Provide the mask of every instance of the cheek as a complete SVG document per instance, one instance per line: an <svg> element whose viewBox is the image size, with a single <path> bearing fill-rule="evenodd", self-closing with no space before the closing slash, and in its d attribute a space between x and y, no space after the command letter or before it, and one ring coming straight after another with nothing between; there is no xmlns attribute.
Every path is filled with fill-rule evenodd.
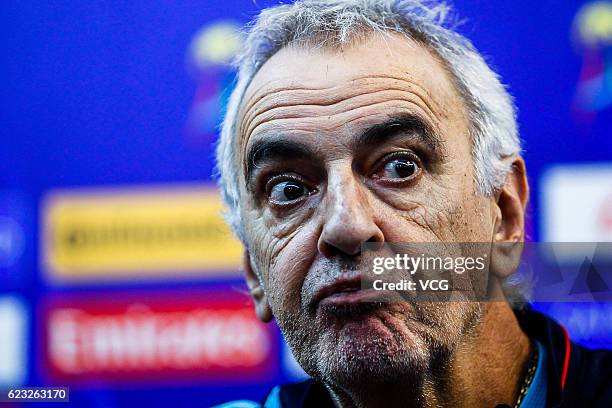
<svg viewBox="0 0 612 408"><path fill-rule="evenodd" d="M456 241L455 223L461 219L462 201L456 189L444 186L428 184L429 185L410 190L393 192L391 199L388 195L378 202L375 213L379 214L381 227L388 242L423 242Z"/></svg>
<svg viewBox="0 0 612 408"><path fill-rule="evenodd" d="M248 224L249 234L252 242L267 246L271 249L275 246L283 247L285 241L292 240L298 230L302 228L313 216L319 203L317 199L309 199L296 209L286 210L275 210L267 205L258 206L252 205L245 209L245 213L243 219L248 220Z"/></svg>
<svg viewBox="0 0 612 408"><path fill-rule="evenodd" d="M318 252L317 247L318 234L316 225L313 221L303 224L288 220L274 223L264 217L252 217L247 232L251 247L252 254L255 258L264 283L266 294L274 315L279 318L279 314L298 312L300 307L301 291L304 279Z"/></svg>
<svg viewBox="0 0 612 408"><path fill-rule="evenodd" d="M455 160L447 165L446 172L443 176L427 176L417 185L409 189L377 191L376 207L375 213L380 214L380 222L387 241L392 242L434 242L438 241L455 242L490 242L489 225L491 220L487 216L488 198L482 196L476 192L471 169L471 161L461 165Z"/></svg>
<svg viewBox="0 0 612 408"><path fill-rule="evenodd" d="M493 233L493 219L491 218L490 207L491 198L483 196L478 193L473 194L465 197L462 221L457 227L464 242L491 242Z"/></svg>
<svg viewBox="0 0 612 408"><path fill-rule="evenodd" d="M269 271L269 285L268 296L273 313L282 320L286 316L297 316L302 314L301 294L305 278L311 268L317 253L317 239L313 228L307 225L300 228L295 236L279 251L277 256L271 264Z"/></svg>
<svg viewBox="0 0 612 408"><path fill-rule="evenodd" d="M459 339L464 335L472 331L482 316L482 305L476 302L446 302L442 303L436 302L432 304L425 303L420 305L419 311L428 330L430 336L434 336L436 342L444 343L448 346L458 343Z"/></svg>

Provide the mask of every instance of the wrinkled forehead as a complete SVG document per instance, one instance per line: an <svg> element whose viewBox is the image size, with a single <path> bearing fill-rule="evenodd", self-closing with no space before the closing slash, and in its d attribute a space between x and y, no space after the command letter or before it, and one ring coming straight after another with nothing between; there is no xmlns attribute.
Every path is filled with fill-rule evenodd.
<svg viewBox="0 0 612 408"><path fill-rule="evenodd" d="M300 134L304 137L318 138L332 132L354 128L383 119L393 112L409 112L423 118L437 131L444 134L444 129L461 123L467 128L467 115L463 101L453 83L452 78L438 57L421 44L398 34L383 35L373 35L360 43L341 48L332 49L319 47L289 46L280 50L264 64L248 86L240 108L236 129L238 158L243 163L247 147L260 137L271 134Z"/></svg>

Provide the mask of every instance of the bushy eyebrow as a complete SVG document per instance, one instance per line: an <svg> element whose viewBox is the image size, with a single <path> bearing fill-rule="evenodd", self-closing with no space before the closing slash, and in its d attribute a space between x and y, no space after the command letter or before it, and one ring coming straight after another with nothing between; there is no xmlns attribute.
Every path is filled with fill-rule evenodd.
<svg viewBox="0 0 612 408"><path fill-rule="evenodd" d="M427 149L443 157L443 143L436 133L426 121L414 114L400 114L392 117L384 122L375 124L356 134L352 140L352 146L357 151L379 145L400 134L409 134L425 145ZM288 161L301 159L308 160L314 160L318 157L311 147L298 141L284 139L280 136L273 136L269 137L263 137L252 144L246 153L246 167L245 176L247 187L251 185L254 171L264 163L272 161Z"/></svg>
<svg viewBox="0 0 612 408"><path fill-rule="evenodd" d="M384 122L372 125L363 132L355 135L352 142L354 149L361 149L378 145L399 134L410 134L416 138L422 143L431 151L442 155L443 151L443 142L437 134L429 124L419 116L412 114L401 114L393 117Z"/></svg>
<svg viewBox="0 0 612 408"><path fill-rule="evenodd" d="M311 159L315 157L313 150L307 145L294 141L276 137L264 138L253 143L246 155L246 171L245 176L248 187L250 185L254 170L266 162L272 161L306 159Z"/></svg>

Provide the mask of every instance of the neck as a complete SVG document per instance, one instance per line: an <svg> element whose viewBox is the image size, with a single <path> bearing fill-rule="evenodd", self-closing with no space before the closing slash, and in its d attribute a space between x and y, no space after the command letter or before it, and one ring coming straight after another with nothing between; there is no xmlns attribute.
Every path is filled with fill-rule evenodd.
<svg viewBox="0 0 612 408"><path fill-rule="evenodd" d="M410 407L437 407L441 406L468 407L481 406L490 408L503 403L513 406L518 396L530 354L530 341L521 329L510 306L504 302L491 302L483 305L483 316L475 331L459 345L444 368L439 372L425 376L416 383L414 378L407 382L400 379L396 382L371 386L367 378L359 386L348 389L328 388L337 407L391 407L395 406Z"/></svg>

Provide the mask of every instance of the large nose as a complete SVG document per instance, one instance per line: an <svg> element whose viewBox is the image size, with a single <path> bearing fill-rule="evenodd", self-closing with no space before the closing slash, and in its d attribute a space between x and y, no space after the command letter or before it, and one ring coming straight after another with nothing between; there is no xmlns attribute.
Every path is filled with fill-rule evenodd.
<svg viewBox="0 0 612 408"><path fill-rule="evenodd" d="M374 212L369 203L367 188L354 176L352 171L348 171L344 174L330 174L330 181L327 187L326 197L323 209L325 211L323 228L318 241L318 251L326 257L332 257L339 254L354 256L360 254L362 244L366 242L384 242L384 235L374 219Z"/></svg>

